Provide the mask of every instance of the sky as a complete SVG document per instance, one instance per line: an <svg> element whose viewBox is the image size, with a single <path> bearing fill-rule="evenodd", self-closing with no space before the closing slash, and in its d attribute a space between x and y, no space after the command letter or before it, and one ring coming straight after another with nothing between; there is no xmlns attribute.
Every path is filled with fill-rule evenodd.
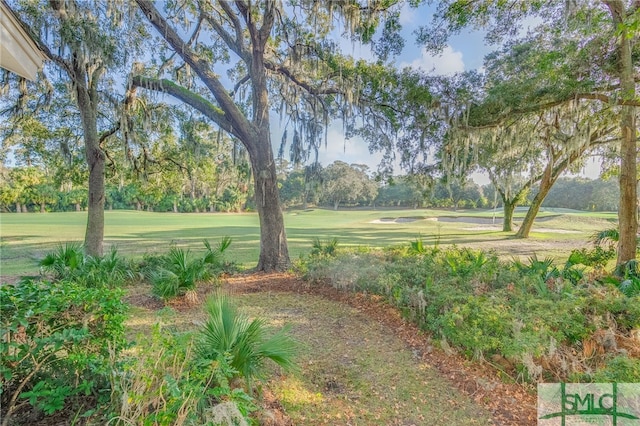
<svg viewBox="0 0 640 426"><path fill-rule="evenodd" d="M420 26L430 22L433 10L426 6L416 9L411 8L406 4L401 13L400 22L403 26L402 33L406 42L402 53L392 62L400 68L409 67L434 75L449 75L464 71L478 70L482 68L485 55L495 50L498 46L486 44L484 33L478 31L467 31L450 38L449 43L440 55L435 56L429 53L421 46L416 43L414 31ZM319 152L319 162L325 166L337 160L349 163L366 164L375 172L382 157L382 153L370 153L367 144L360 139L356 138L345 141L341 124L335 123L329 130L327 147L322 147ZM340 44L343 52L358 58L371 60L375 58L367 46L355 45L342 37ZM597 159L590 159L580 175L594 179L599 176L600 165ZM489 183L488 175L480 173L475 173L470 177L479 184L484 185ZM281 141L281 135L278 129L274 127L274 141ZM394 173L399 174L404 173L397 167ZM536 21L532 20L529 25L533 25Z"/></svg>
<svg viewBox="0 0 640 426"><path fill-rule="evenodd" d="M433 75L450 75L459 72L482 68L484 56L492 51L492 47L485 44L483 34L479 32L469 32L451 38L449 44L440 55L434 56L426 52L424 48L416 43L414 31L431 20L432 11L426 5L416 10L406 5L401 11L400 22L403 28L401 32L405 40L405 45L401 54L392 61L399 68L411 67ZM382 157L382 153L370 153L367 144L359 138L355 138L345 141L341 124L336 123L329 130L328 137L329 143L319 151L319 161L325 166L337 160L349 163L367 164L371 170L375 171ZM340 43L343 53L367 60L375 59L368 46L357 45L341 37ZM273 140L280 141L280 135L278 129L273 129L277 135ZM479 177L480 183L484 184L489 181ZM401 170L397 167L396 174L402 174Z"/></svg>

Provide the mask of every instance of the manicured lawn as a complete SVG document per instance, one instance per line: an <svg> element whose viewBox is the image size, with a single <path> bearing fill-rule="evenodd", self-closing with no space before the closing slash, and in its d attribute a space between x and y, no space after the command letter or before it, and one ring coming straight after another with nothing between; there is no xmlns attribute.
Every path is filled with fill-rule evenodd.
<svg viewBox="0 0 640 426"><path fill-rule="evenodd" d="M534 227L531 239L524 241L512 240L513 233L500 232L500 211L486 210L461 211L435 210L340 210L311 209L285 212L285 221L290 253L292 260L309 251L314 238L326 239L337 237L340 245L382 247L408 243L420 237L427 244L453 244L493 249L505 255L527 256L535 253L560 257L568 255L571 248L583 246L594 231L614 226L615 213L588 213L572 211L542 211L540 222ZM233 242L227 253L227 258L247 267L255 266L259 252L259 221L256 213L229 214L225 213L181 214L127 211L106 211L105 247L116 246L121 254L138 258L145 253L165 252L171 243L201 251L203 238L209 239L212 243L224 236L232 236ZM37 260L60 243L83 240L86 223L86 211L60 213L0 214L1 276L6 277L37 272ZM525 214L521 208L516 214L516 221ZM452 217L459 217L458 221L443 221Z"/></svg>

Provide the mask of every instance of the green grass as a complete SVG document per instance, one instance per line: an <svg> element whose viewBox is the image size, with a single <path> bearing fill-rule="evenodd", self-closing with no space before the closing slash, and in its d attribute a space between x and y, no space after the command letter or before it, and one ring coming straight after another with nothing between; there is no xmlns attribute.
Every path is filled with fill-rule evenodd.
<svg viewBox="0 0 640 426"><path fill-rule="evenodd" d="M530 255L535 248L540 254L557 256L568 255L570 247L584 244L594 231L610 227L615 213L586 213L543 211L541 215L545 220L534 226L531 240L525 243L512 241L513 233L500 232L501 219L498 210L495 225L458 222L441 222L432 219L442 216L472 217L487 220L493 218L494 210L472 210L455 212L448 210L340 210L311 209L285 212L285 223L291 258L310 252L313 238L327 239L337 237L341 246L360 246L383 247L408 243L421 236L426 244L439 243L491 248L505 254ZM128 211L106 211L105 216L105 248L116 246L121 254L139 258L145 253L166 252L172 242L179 246L202 252L202 240L206 238L213 242L224 236L232 236L233 242L226 255L228 259L247 267L255 266L259 253L259 221L256 213L227 214L223 213L205 214L181 214ZM1 276L37 273L36 262L60 243L83 240L86 223L86 212L43 213L22 214L0 213L0 226ZM388 222L398 218L419 218L412 222ZM575 233L559 234L549 231L555 229L573 230ZM516 211L516 219L523 216L524 211ZM371 223L386 218L386 223ZM538 232L535 228L545 228L545 232ZM519 247L514 251L511 247L514 243Z"/></svg>

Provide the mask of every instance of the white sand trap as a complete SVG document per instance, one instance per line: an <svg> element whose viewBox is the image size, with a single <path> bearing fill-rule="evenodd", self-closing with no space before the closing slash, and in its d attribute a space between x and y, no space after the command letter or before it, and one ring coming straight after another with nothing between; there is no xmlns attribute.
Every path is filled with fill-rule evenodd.
<svg viewBox="0 0 640 426"><path fill-rule="evenodd" d="M533 232L555 233L560 234L569 234L580 233L580 231L562 229L540 228L534 228L530 231ZM463 230L472 231L501 231L503 226L477 226L475 227L460 228Z"/></svg>
<svg viewBox="0 0 640 426"><path fill-rule="evenodd" d="M390 224L405 223L409 223L414 222L422 219L403 217L399 217L401 218L387 218L377 219L369 222L369 223L378 224Z"/></svg>

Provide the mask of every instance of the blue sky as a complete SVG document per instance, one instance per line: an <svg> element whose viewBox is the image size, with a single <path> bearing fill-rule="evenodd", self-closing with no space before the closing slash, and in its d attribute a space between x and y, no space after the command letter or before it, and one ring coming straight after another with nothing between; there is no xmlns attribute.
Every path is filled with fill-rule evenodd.
<svg viewBox="0 0 640 426"><path fill-rule="evenodd" d="M485 40L484 33L480 31L467 31L450 38L449 43L440 55L435 56L425 51L423 47L417 44L414 32L418 27L430 23L432 16L432 9L425 6L417 9L412 9L405 5L402 11L400 19L403 28L402 33L405 39L405 46L403 51L394 61L395 65L401 68L410 67L421 70L432 75L447 75L465 71L476 70L482 67L485 56L500 46L488 45ZM363 141L356 138L345 141L341 124L336 123L329 130L328 138L329 142L327 147L322 147L319 153L319 161L325 166L337 160L349 163L367 164L372 170L376 170L382 154L369 152L367 144ZM368 46L355 45L343 38L340 43L344 53L363 59L374 59ZM601 163L596 159L590 159L581 175L594 179L598 177ZM471 176L477 183L484 185L489 183L488 177L483 174L476 173ZM274 126L274 141L280 141L281 137L280 131ZM534 25L538 19L532 19L527 22L529 26ZM395 172L399 174L404 173L398 168Z"/></svg>
<svg viewBox="0 0 640 426"><path fill-rule="evenodd" d="M403 27L402 33L405 40L405 46L401 54L394 59L393 63L400 68L411 67L433 75L448 75L464 71L479 69L483 64L484 56L493 50L493 46L486 46L484 39L484 34L480 32L468 32L452 37L448 45L440 55L435 56L426 52L422 46L417 44L414 32L420 26L430 22L432 15L431 9L425 6L418 9L413 9L405 5L400 16L400 21ZM319 154L319 161L325 166L337 160L349 163L367 164L374 171L383 156L379 153L370 153L367 144L362 140L355 138L345 141L341 123L335 123L329 130L327 147L321 147ZM340 45L344 53L371 61L375 59L368 46L356 45L345 38L339 38ZM274 121L272 141L281 141L281 132ZM478 175L477 180L483 184L489 181ZM400 174L403 172L398 168L395 173ZM339 27L336 31L338 35L341 31Z"/></svg>

